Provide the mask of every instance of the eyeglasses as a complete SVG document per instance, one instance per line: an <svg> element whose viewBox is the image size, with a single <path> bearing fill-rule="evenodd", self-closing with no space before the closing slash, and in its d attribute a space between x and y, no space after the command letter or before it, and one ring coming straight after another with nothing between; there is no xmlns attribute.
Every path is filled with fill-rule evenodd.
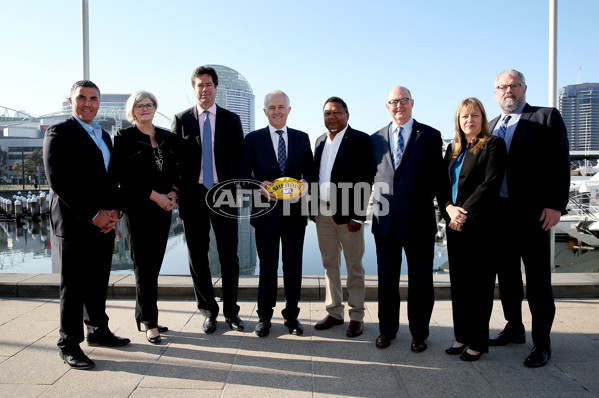
<svg viewBox="0 0 599 398"><path fill-rule="evenodd" d="M152 110L156 107L155 106L153 103L150 103L146 104L137 104L136 107L139 110Z"/></svg>
<svg viewBox="0 0 599 398"><path fill-rule="evenodd" d="M404 97L404 98L397 99L391 100L388 101L388 104L396 107L399 104L404 105L408 103L411 99L411 98Z"/></svg>
<svg viewBox="0 0 599 398"><path fill-rule="evenodd" d="M495 87L498 90L503 91L507 91L508 88L510 88L513 90L519 89L521 87L526 85L523 83L512 83L514 84L499 85Z"/></svg>

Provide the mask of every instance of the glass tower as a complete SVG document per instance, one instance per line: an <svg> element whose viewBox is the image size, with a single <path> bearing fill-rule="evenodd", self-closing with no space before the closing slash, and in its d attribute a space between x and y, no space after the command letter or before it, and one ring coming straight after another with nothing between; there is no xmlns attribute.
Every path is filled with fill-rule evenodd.
<svg viewBox="0 0 599 398"><path fill-rule="evenodd" d="M559 107L567 129L570 149L582 151L599 150L599 83L586 83L580 84L570 85L563 87L559 90Z"/></svg>

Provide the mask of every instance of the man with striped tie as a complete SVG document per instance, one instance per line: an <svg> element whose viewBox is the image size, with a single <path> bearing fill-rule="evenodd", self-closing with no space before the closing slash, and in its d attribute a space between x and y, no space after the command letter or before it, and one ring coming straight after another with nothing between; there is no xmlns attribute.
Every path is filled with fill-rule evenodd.
<svg viewBox="0 0 599 398"><path fill-rule="evenodd" d="M522 318L523 285L520 262L524 263L527 285L527 297L532 317L532 329L533 349L524 362L527 367L543 367L551 356L550 333L555 313L555 307L551 283L550 254L550 229L557 224L568 203L570 179L569 154L566 128L558 109L550 107L537 107L527 104L525 96L527 88L524 76L521 72L511 69L500 72L495 81L495 97L502 111L501 115L490 122L489 127L493 134L505 139L508 151L508 165L500 193L501 201L497 213L498 227L503 240L499 245L499 253L490 253L489 258L497 259L498 280L504 316L508 323L500 334L488 342L493 346L501 346L511 343L521 344L525 342L525 333ZM544 164L542 172L534 175L534 184L530 179L530 174L525 171L533 164Z"/></svg>
<svg viewBox="0 0 599 398"><path fill-rule="evenodd" d="M275 200L274 196L261 189L263 203L254 203L251 224L255 228L256 246L260 264L257 312L260 320L255 328L256 336L265 337L269 334L273 312L277 298L277 278L279 259L279 248L281 248L284 288L286 303L282 313L285 325L292 335L303 335L303 327L298 319L300 310L298 306L301 289L303 245L308 216L306 197L308 185L312 178L313 168L313 159L309 137L307 133L287 127L287 119L291 109L289 98L282 90L273 90L266 95L264 101L264 112L270 124L264 128L249 133L244 140L240 169L242 178L252 180L265 186L270 186L277 178L288 177L299 181L303 184L301 198ZM270 209L262 214L265 208Z"/></svg>
<svg viewBox="0 0 599 398"><path fill-rule="evenodd" d="M379 335L376 341L377 348L386 348L396 336L399 326L399 309L400 305L399 284L403 248L407 260L408 282L408 317L410 330L412 337L411 352L423 352L427 347L426 340L429 335L429 325L434 302L432 270L434 253L434 241L437 230L433 198L436 196L439 203L445 203L444 195L447 190L447 173L443 170L442 147L442 137L438 130L418 122L412 118L413 99L409 90L398 85L390 90L386 105L393 121L369 137L376 168L374 180L374 193L372 231L375 238L378 271Z"/></svg>

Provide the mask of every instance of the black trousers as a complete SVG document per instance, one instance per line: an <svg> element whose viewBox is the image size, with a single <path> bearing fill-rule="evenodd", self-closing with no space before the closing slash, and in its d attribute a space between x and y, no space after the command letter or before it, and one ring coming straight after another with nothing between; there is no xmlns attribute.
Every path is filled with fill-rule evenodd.
<svg viewBox="0 0 599 398"><path fill-rule="evenodd" d="M293 217L281 216L279 220L271 225L263 225L255 228L257 250L260 263L258 298L258 314L261 319L271 320L273 313L273 309L276 305L278 284L279 247L282 247L282 260L284 288L286 305L282 312L283 318L289 320L297 319L300 311L298 305L300 298L301 291L303 247L305 232L305 224L299 222Z"/></svg>
<svg viewBox="0 0 599 398"><path fill-rule="evenodd" d="M469 228L466 224L461 232L447 228L447 241L451 288L452 309L455 337L456 341L468 345L472 350L483 352L488 351L489 330L489 323L492 310L496 268L494 257L496 250L496 240L486 228Z"/></svg>
<svg viewBox="0 0 599 398"><path fill-rule="evenodd" d="M434 234L416 234L408 239L403 239L393 234L385 236L375 236L377 259L378 281L379 327L380 333L395 337L399 328L400 295L399 286L402 257L402 248L406 254L408 274L408 314L409 326L412 337L416 339L426 339L429 335L429 326L434 304L434 298L433 277L432 273L434 256Z"/></svg>
<svg viewBox="0 0 599 398"><path fill-rule="evenodd" d="M238 244L238 220L220 215L212 211L206 203L206 195L208 191L204 186L197 184L192 191L187 193L186 204L193 202L194 207L186 209L183 221L188 250L190 270L194 286L194 290L198 308L205 317L216 317L219 311L219 306L215 299L210 268L209 252L210 244L210 226L212 225L216 241L218 256L221 268L223 296L223 312L225 317L231 317L239 313L237 302L239 275L239 262L237 254Z"/></svg>
<svg viewBox="0 0 599 398"><path fill-rule="evenodd" d="M129 247L134 266L136 285L136 301L135 318L142 323L149 329L156 328L158 324L158 309L157 305L158 293L158 277L162 265L167 244L171 221L172 212L165 211L153 202L148 201L123 217Z"/></svg>
<svg viewBox="0 0 599 398"><path fill-rule="evenodd" d="M65 238L52 235L52 260L60 262L61 272L60 301L60 322L58 346L63 352L68 353L79 345L84 339L83 323L87 326L87 335L109 333L108 324L108 317L106 313L106 293L111 267L115 233L111 232L106 234L99 232L91 235L84 233L73 237Z"/></svg>
<svg viewBox="0 0 599 398"><path fill-rule="evenodd" d="M555 314L555 305L551 281L550 232L542 229L542 224L539 220L541 213L533 210L527 211L520 206L516 206L511 200L502 200L499 209L499 220L514 220L509 223L498 223L501 236L498 257L499 262L497 273L502 305L505 318L508 322L508 328L518 332L524 332L522 320L523 284L520 262L524 263L526 278L526 294L532 318L532 336L534 345L541 348L550 348L550 333Z"/></svg>

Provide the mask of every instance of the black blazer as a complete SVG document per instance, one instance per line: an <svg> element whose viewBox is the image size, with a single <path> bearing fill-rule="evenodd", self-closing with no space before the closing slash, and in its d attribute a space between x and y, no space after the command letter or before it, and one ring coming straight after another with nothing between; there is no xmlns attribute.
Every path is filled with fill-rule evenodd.
<svg viewBox="0 0 599 398"><path fill-rule="evenodd" d="M517 203L517 208L523 209L523 214L528 214L538 219L544 207L564 212L569 199L570 174L569 149L566 127L557 108L537 107L526 104L516 128L508 153L507 172L506 170L508 193L509 197ZM494 128L500 117L496 117L488 124L491 132Z"/></svg>
<svg viewBox="0 0 599 398"><path fill-rule="evenodd" d="M366 217L366 209L370 195L370 188L374 174L372 155L370 149L369 137L366 133L353 129L348 125L338 150L331 173L331 183L337 184L336 195L336 211L332 219L338 224L347 224L352 219L365 221ZM323 150L327 139L328 132L316 139L314 157L314 181L319 182L319 175ZM358 209L364 209L364 214L356 214L355 204L355 195L360 192L364 193L357 204ZM312 192L313 206L318 206L319 193ZM368 187L356 192L354 186L359 183L367 183ZM342 207L343 202L347 203L349 212L344 214ZM340 183L352 183L350 188L345 187ZM333 192L331 192L331 200L333 197Z"/></svg>
<svg viewBox="0 0 599 398"><path fill-rule="evenodd" d="M175 115L172 127L172 132L184 140L182 155L182 179L181 194L179 200L180 214L183 219L185 213L198 207L194 202L198 199L187 193L195 191L194 187L198 184L202 163L202 146L198 119L197 106L192 107ZM243 138L243 131L240 119L238 115L217 105L214 138L214 160L219 183L239 178L239 162Z"/></svg>
<svg viewBox="0 0 599 398"><path fill-rule="evenodd" d="M303 178L310 184L313 177L313 157L309 137L307 133L287 127L288 143L288 150L285 176L281 172L277 160L268 126L250 133L244 138L240 170L241 178L250 179L258 183L265 181L273 181L281 177L290 177L299 180ZM277 222L277 218L283 217L283 201L269 202L258 194L263 206L275 206L275 209L260 217L252 217L251 224L255 226L266 225ZM302 215L302 200L291 205L291 217L301 224L306 225L308 213L305 196L303 200L306 208ZM254 205L253 213L260 210Z"/></svg>
<svg viewBox="0 0 599 398"><path fill-rule="evenodd" d="M494 136L490 136L484 146L476 154L468 150L465 155L458 179L458 191L456 203L453 203L450 184L448 189L446 204L439 204L447 222L451 219L444 209L451 204L464 208L468 213L464 229L476 224L483 224L492 214L499 197L499 192L504 177L507 160L507 152L504 139ZM457 159L451 157L452 151L452 145L448 145L445 157L446 170L451 185L451 168Z"/></svg>
<svg viewBox="0 0 599 398"><path fill-rule="evenodd" d="M166 195L173 190L173 185L178 188L180 184L180 162L181 140L167 130L155 127L155 137L163 157L162 173L158 173L154 153L149 135L142 133L135 125L116 132L114 139L114 149L111 164L111 171L119 182L121 194L123 201L123 211L130 213L137 210L142 212L148 206L158 206L149 199L152 190Z"/></svg>
<svg viewBox="0 0 599 398"><path fill-rule="evenodd" d="M443 168L442 139L440 132L432 127L414 121L411 134L397 170L393 168L388 132L390 124L370 136L371 149L376 168L374 179L373 216L372 233L379 236L385 236L392 232L399 237L406 238L424 234L435 234L437 231L434 202L435 195L439 203L445 203L448 183L447 174Z"/></svg>
<svg viewBox="0 0 599 398"><path fill-rule="evenodd" d="M110 210L119 208L117 182L106 170L102 154L96 143L73 116L63 122L49 127L46 131L43 146L45 172L52 191L50 197L51 225L55 235L63 237L78 237L102 233L100 229L92 224L92 220L100 210ZM108 147L112 152L112 143L108 133L103 130L102 137Z"/></svg>

